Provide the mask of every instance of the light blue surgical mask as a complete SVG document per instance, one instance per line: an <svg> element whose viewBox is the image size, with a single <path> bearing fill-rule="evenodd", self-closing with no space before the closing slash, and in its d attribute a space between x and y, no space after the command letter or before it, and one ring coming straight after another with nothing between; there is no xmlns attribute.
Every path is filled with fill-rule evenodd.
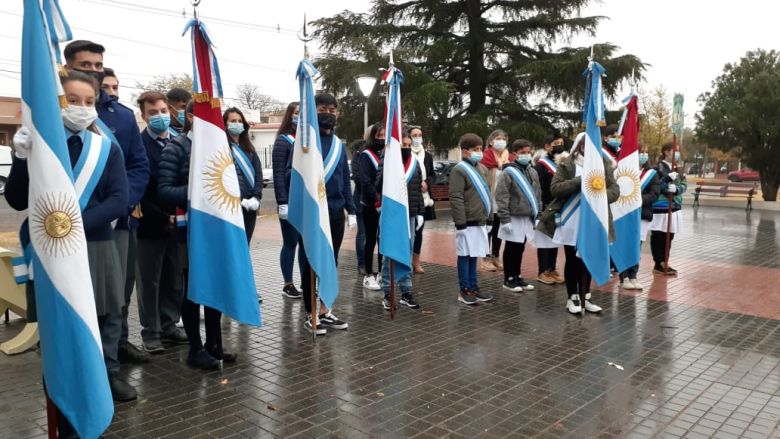
<svg viewBox="0 0 780 439"><path fill-rule="evenodd" d="M531 154L521 154L516 157L516 161L519 165L524 166L526 166L531 162L532 158Z"/></svg>
<svg viewBox="0 0 780 439"><path fill-rule="evenodd" d="M244 132L244 124L240 122L230 122L232 123L228 123L228 131L231 135L235 136L239 136L240 134Z"/></svg>
<svg viewBox="0 0 780 439"><path fill-rule="evenodd" d="M170 125L170 114L157 114L149 117L148 121L148 125L150 129L156 133L160 134L166 131Z"/></svg>
<svg viewBox="0 0 780 439"><path fill-rule="evenodd" d="M178 110L177 117L177 118L180 123L180 124L184 125L186 119L185 114L185 110Z"/></svg>
<svg viewBox="0 0 780 439"><path fill-rule="evenodd" d="M291 120L293 124L297 126L299 122L299 116L297 115L294 116L293 115Z"/></svg>
<svg viewBox="0 0 780 439"><path fill-rule="evenodd" d="M639 165L642 166L643 166L648 162L649 158L649 154L647 153L639 153L638 155Z"/></svg>
<svg viewBox="0 0 780 439"><path fill-rule="evenodd" d="M607 142L608 145L616 151L619 151L620 147L621 147L622 141L621 139L613 138L609 138Z"/></svg>
<svg viewBox="0 0 780 439"><path fill-rule="evenodd" d="M481 161L483 157L483 153L480 151L473 151L475 152L471 152L470 157L469 155L468 159L473 165L475 165Z"/></svg>

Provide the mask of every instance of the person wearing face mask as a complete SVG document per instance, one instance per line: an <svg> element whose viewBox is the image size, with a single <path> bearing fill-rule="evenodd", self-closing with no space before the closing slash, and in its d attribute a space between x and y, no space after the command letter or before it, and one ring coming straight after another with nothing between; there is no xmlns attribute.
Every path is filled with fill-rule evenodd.
<svg viewBox="0 0 780 439"><path fill-rule="evenodd" d="M604 130L604 134L602 138L602 152L606 158L610 159L613 167L615 167L617 163L617 158L621 147L622 139L619 132L618 133L619 128L617 124L609 124Z"/></svg>
<svg viewBox="0 0 780 439"><path fill-rule="evenodd" d="M334 96L328 93L320 93L315 96L315 101L323 159L323 163L328 162L330 158L337 161L333 171L325 182L325 189L328 205L328 209L331 237L336 265L338 265L338 255L345 231L345 218L344 211L347 210L347 224L351 230L356 226L356 212L352 196L349 167L346 150L342 141L334 134L338 118L338 102ZM325 304L319 301L319 314L316 327L311 323L310 316L314 306L318 306L312 300L311 267L307 259L304 264L304 271L302 275L302 293L307 316L303 328L317 335L325 335L328 329L335 329L344 330L348 328L348 323L339 319ZM290 154L285 173L288 185L292 174L292 163L293 155Z"/></svg>
<svg viewBox="0 0 780 439"><path fill-rule="evenodd" d="M680 151L674 151L673 143L667 143L662 146L660 159L655 167L661 186L660 195L653 205L653 217L649 228L651 232L651 249L654 262L653 274L664 274L672 276L679 274L676 269L664 266L666 255L667 224L669 224L670 236L669 248L671 253L671 244L674 237L682 228L682 194L687 190L687 181L684 175L672 168L672 155L674 155L675 162L678 166L680 162ZM670 203L672 207L671 222L668 212Z"/></svg>
<svg viewBox="0 0 780 439"><path fill-rule="evenodd" d="M424 225L424 210L422 192L422 170L412 152L412 139L406 131L402 134L401 157L406 176L410 233ZM416 310L420 307L411 291L413 270L400 269L396 264L395 281L401 292L400 304ZM380 285L384 295L382 305L384 310L391 310L390 279L389 269L390 265L390 259L385 259L381 277ZM381 165L378 174L375 189L378 197L381 199L383 180L383 168ZM411 245L409 251L413 251L413 241Z"/></svg>
<svg viewBox="0 0 780 439"><path fill-rule="evenodd" d="M351 179L354 185L353 192L353 201L356 207L357 230L355 236L355 248L358 273L361 277L366 275L363 262L364 258L365 238L365 228L360 204L362 189L357 180L357 175L360 156L366 148L366 141L363 139L357 139L350 144L350 151L352 151L352 158L350 164Z"/></svg>
<svg viewBox="0 0 780 439"><path fill-rule="evenodd" d="M365 233L365 242L363 254L363 263L366 274L363 280L363 287L369 290L381 290L379 274L382 270L382 254L377 254L377 270L374 272L374 251L378 247L379 229L379 215L381 198L377 197L375 189L378 172L381 165L385 143L385 130L384 123L378 122L370 127L366 148L359 158L356 180L361 189L360 207L362 211Z"/></svg>
<svg viewBox="0 0 780 439"><path fill-rule="evenodd" d="M117 77L113 69L108 68L104 68L104 76L102 80L101 89L113 99L116 101L119 97L119 82Z"/></svg>
<svg viewBox="0 0 780 439"><path fill-rule="evenodd" d="M566 258L564 270L568 300L566 306L567 312L578 315L584 310L593 313L601 312L602 308L592 302L590 290L591 276L583 260L579 257L576 245L579 228L579 214L580 204L570 204L581 191L581 174L583 169L585 133L580 133L575 140L571 155L562 157L558 164L556 173L551 183L550 189L553 199L542 214L536 229L547 235L558 245L563 245ZM609 160L603 156L607 202L612 203L619 199L620 192ZM609 241L614 241L614 231L611 212L608 217Z"/></svg>
<svg viewBox="0 0 780 439"><path fill-rule="evenodd" d="M424 207L424 221L429 221L436 218L434 202L430 194L430 189L435 183L435 172L433 162L433 156L425 152L422 129L419 127L412 127L409 134L411 138L411 150L413 155L418 160L418 164L422 173L422 183L421 187ZM423 274L425 273L420 260L420 256L422 248L424 224L416 229L413 248L413 271L417 274Z"/></svg>
<svg viewBox="0 0 780 439"><path fill-rule="evenodd" d="M480 290L477 274L477 261L479 257L485 257L488 253L488 221L493 213L493 201L486 180L488 173L487 168L481 164L483 141L477 134L468 133L461 136L459 143L463 159L452 169L449 179L449 195L452 217L456 230L457 267L460 291L458 297L458 301L467 305L475 305L479 302L487 302L492 300L492 296Z"/></svg>
<svg viewBox="0 0 780 439"><path fill-rule="evenodd" d="M498 179L505 165L514 161L515 157L507 148L508 136L505 131L498 129L490 133L487 139L488 148L484 152L483 158L481 163L488 169L487 181L493 198L493 210L496 211L495 191ZM490 271L503 270L503 265L500 258L501 241L498 237L498 230L500 223L498 216L494 214L491 219L490 244L491 250L489 255L483 260L482 269L486 271Z"/></svg>
<svg viewBox="0 0 780 439"><path fill-rule="evenodd" d="M533 240L535 222L541 209L541 191L537 173L531 163L532 157L532 146L530 142L524 139L519 139L512 142L511 151L516 157L514 161L505 165L503 172L499 175L495 193L497 212L500 222L498 237L506 242L503 255L504 279L503 288L509 291L518 292L534 290L534 286L524 281L521 275L522 259L526 241Z"/></svg>
<svg viewBox="0 0 780 439"><path fill-rule="evenodd" d="M121 362L137 364L146 362L149 358L147 353L139 349L128 341L128 309L132 293L135 287L136 231L141 214L140 203L148 183L150 172L150 168L133 110L121 104L105 92L101 90L96 103L98 118L95 122L101 134L119 146L123 153L125 170L129 189L129 201L126 214L117 221L114 235L119 252L125 286L125 304L123 308L122 334L120 343L119 356ZM70 71L77 71L90 75L101 85L104 76L103 55L105 49L102 45L86 40L76 40L71 42L64 48L65 68Z"/></svg>
<svg viewBox="0 0 780 439"><path fill-rule="evenodd" d="M170 128L176 133L176 135L180 133L185 121L185 112L186 106L192 98L192 96L190 92L182 88L173 88L166 93L166 97L168 101L169 112L171 116Z"/></svg>
<svg viewBox="0 0 780 439"><path fill-rule="evenodd" d="M653 218L653 205L657 200L660 194L661 186L657 171L650 166L648 161L649 157L646 146L640 145L638 157L641 170L640 175L640 182L642 201L640 231L640 241L643 242L646 240L650 224ZM637 278L639 266L638 264L620 273L620 286L625 289L643 290L643 287Z"/></svg>
<svg viewBox="0 0 780 439"><path fill-rule="evenodd" d="M548 207L553 199L550 190L551 182L557 171L558 163L569 154L565 150L563 137L556 134L545 137L544 153L536 162L535 167L539 180L541 192L542 212ZM534 245L537 249L538 274L537 281L547 285L560 284L566 283L564 277L559 274L556 269L559 245L554 243L549 236L537 231L534 238Z"/></svg>
<svg viewBox="0 0 780 439"><path fill-rule="evenodd" d="M231 107L224 111L223 120L229 145L230 145L239 182L242 210L246 235L249 243L254 232L263 189L262 165L249 136L249 126L242 112L237 107Z"/></svg>
<svg viewBox="0 0 780 439"><path fill-rule="evenodd" d="M140 204L141 216L139 220L137 252L138 256L135 266L137 283L138 309L140 319L142 344L145 351L151 354L159 354L165 352L164 344L181 344L187 342L187 338L183 331L175 326L181 316L181 309L184 293L180 278L176 276L179 258L175 232L176 218L175 207L160 200L158 193L159 163L163 148L176 136L169 130L170 116L168 112L169 107L165 95L158 92L143 92L136 101L147 127L140 132L150 165L150 179Z"/></svg>
<svg viewBox="0 0 780 439"><path fill-rule="evenodd" d="M282 237L282 246L279 259L284 283L282 290L282 296L292 299L301 299L301 293L295 286L293 280L293 269L297 247L299 273L302 273L305 255L299 243L300 239L299 233L288 221L288 206L289 186L285 174L288 160L292 155L299 115L299 102L291 102L287 107L280 126L277 132L277 136L272 148L272 164L274 191Z"/></svg>
<svg viewBox="0 0 780 439"><path fill-rule="evenodd" d="M61 110L70 164L75 173L92 173L86 180L97 181L94 186L88 185L80 195L88 200L81 210L81 219L86 240L90 274L95 300L95 305L104 358L113 399L117 401L130 401L137 398L137 392L120 374L120 365L118 355L122 322L122 307L124 303L124 274L121 270L118 252L113 239L113 222L127 213L128 188L121 149L106 137L100 135L95 125L97 114L95 107L100 84L91 76L71 71L60 79L64 90L67 106ZM37 176L28 174L27 158L33 145L30 131L26 128L21 128L14 137L14 159L5 194L10 206L17 210L27 209L29 185ZM99 157L93 167L76 165L95 155ZM68 437L63 430L73 429L65 422L60 422L60 437Z"/></svg>

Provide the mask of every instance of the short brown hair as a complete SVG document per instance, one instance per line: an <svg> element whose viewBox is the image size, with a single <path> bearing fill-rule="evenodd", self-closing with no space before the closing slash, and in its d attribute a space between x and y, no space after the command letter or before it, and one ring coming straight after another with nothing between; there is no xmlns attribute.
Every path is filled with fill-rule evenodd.
<svg viewBox="0 0 780 439"><path fill-rule="evenodd" d="M137 100L137 104L142 114L144 113L144 104L153 104L161 100L167 104L168 100L164 94L154 91L148 91L142 93Z"/></svg>
<svg viewBox="0 0 780 439"><path fill-rule="evenodd" d="M478 146L483 146L484 144L483 140L479 135L472 133L466 133L461 136L459 142L460 149L464 149L468 150Z"/></svg>
<svg viewBox="0 0 780 439"><path fill-rule="evenodd" d="M521 149L526 147L530 147L532 148L533 146L531 142L525 139L518 139L512 142L511 146L510 151L515 152Z"/></svg>

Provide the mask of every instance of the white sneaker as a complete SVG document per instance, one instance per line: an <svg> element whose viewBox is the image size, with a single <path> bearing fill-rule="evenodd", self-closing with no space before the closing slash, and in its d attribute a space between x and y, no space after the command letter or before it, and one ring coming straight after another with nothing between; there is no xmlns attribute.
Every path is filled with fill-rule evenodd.
<svg viewBox="0 0 780 439"><path fill-rule="evenodd" d="M571 295L567 303L566 307L569 313L576 314L582 314L582 308L580 303L579 296L575 294L576 295Z"/></svg>
<svg viewBox="0 0 780 439"><path fill-rule="evenodd" d="M632 283L634 291L635 290L643 290L643 285L636 279L630 279L628 280Z"/></svg>
<svg viewBox="0 0 780 439"><path fill-rule="evenodd" d="M619 281L619 287L625 289L633 289L633 286L630 279L626 278L625 278Z"/></svg>
<svg viewBox="0 0 780 439"><path fill-rule="evenodd" d="M363 280L363 287L369 290L373 290L377 291L381 289L381 288L375 276L373 275L366 275Z"/></svg>
<svg viewBox="0 0 780 439"><path fill-rule="evenodd" d="M585 305L584 307L586 311L593 313L597 313L602 311L602 308L597 305L593 304L590 300L591 296L591 294L586 294L585 299Z"/></svg>

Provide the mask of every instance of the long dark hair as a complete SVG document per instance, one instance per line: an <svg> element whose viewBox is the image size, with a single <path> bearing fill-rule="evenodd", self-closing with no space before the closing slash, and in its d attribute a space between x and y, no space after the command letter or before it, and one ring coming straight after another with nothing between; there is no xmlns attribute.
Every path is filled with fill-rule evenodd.
<svg viewBox="0 0 780 439"><path fill-rule="evenodd" d="M245 130L239 135L239 146L244 152L251 153L255 153L255 148L252 143L249 136L249 131L250 127L243 113L237 107L229 107L223 114L223 123L225 126L225 132L229 143L233 141L227 129L228 117L230 113L235 113L240 116Z"/></svg>
<svg viewBox="0 0 780 439"><path fill-rule="evenodd" d="M296 130L296 125L293 123L292 118L295 110L300 104L296 101L289 103L285 112L280 126L277 132L277 136L294 134Z"/></svg>

